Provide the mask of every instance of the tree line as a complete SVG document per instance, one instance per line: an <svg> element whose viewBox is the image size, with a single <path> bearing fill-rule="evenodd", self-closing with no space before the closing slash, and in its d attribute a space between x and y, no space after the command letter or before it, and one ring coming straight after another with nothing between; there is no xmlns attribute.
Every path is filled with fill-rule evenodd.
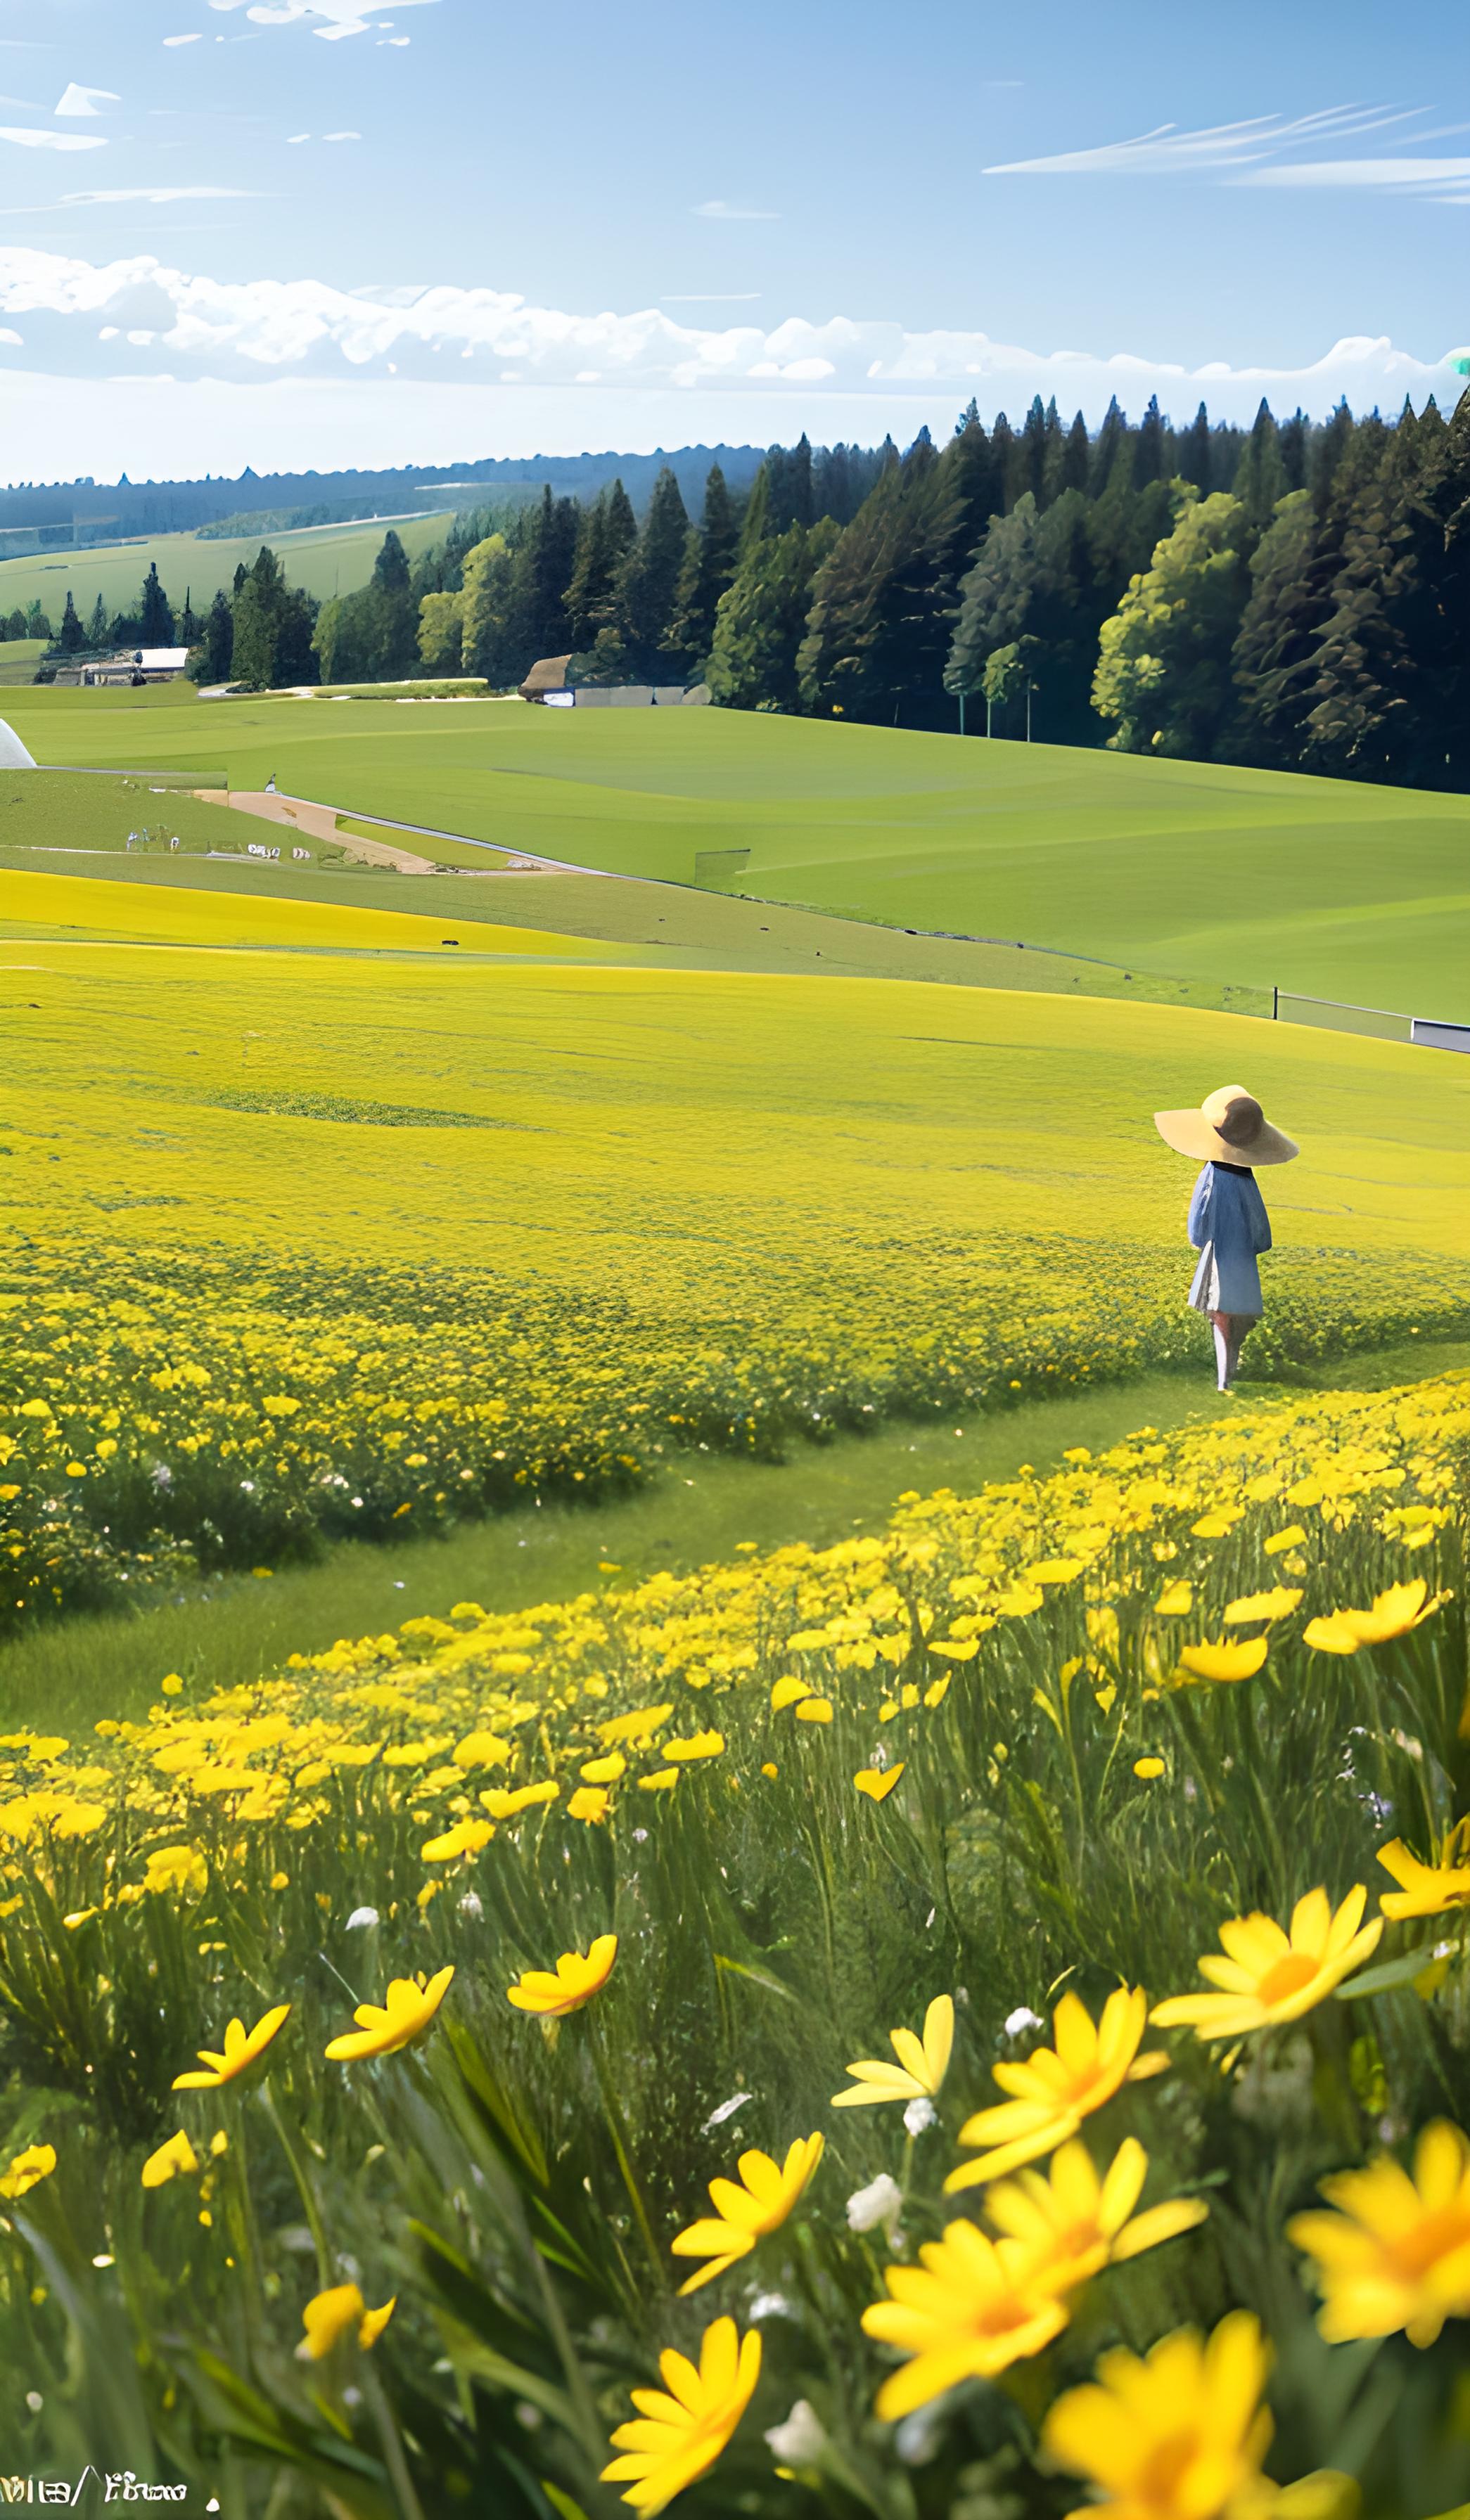
<svg viewBox="0 0 1470 2520"><path fill-rule="evenodd" d="M942 448L923 429L910 447L771 447L744 498L712 464L697 517L666 465L639 518L620 478L583 502L544 486L538 503L458 517L444 542L410 562L394 530L387 533L368 585L323 604L292 586L268 545L198 619L173 613L152 568L135 615L105 625L114 645L190 643L196 679L256 687L466 674L513 689L537 657L569 655L572 683L705 682L718 705L1001 735L1443 787L1470 786L1470 392L1447 421L1438 409L1277 422L1264 401L1249 430L1212 422L1205 407L1177 430L1153 402L1135 423L1113 404L1096 433L1035 399L1021 428L983 424L973 401ZM82 625L69 599L56 652L77 652L104 629L103 606Z"/></svg>

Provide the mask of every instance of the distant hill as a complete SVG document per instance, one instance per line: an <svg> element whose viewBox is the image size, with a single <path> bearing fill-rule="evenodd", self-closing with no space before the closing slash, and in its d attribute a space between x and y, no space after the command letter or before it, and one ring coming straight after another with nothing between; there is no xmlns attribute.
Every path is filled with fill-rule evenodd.
<svg viewBox="0 0 1470 2520"><path fill-rule="evenodd" d="M556 492L589 499L617 476L641 511L663 465L672 468L687 505L697 513L708 469L717 460L732 489L749 489L763 458L763 448L719 444L639 454L609 452L555 458L500 458L435 467L412 466L390 470L258 474L248 468L237 479L208 475L195 480L100 483L88 478L68 483L0 485L0 539L13 555L28 547L66 548L103 538L192 530L230 518L310 510L338 519L399 514L431 503L437 507L482 504L487 493L536 492L547 482Z"/></svg>

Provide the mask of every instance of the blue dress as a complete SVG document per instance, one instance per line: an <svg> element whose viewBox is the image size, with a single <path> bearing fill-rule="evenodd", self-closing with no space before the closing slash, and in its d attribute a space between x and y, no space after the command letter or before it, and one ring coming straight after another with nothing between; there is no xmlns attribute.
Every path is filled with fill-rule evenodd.
<svg viewBox="0 0 1470 2520"><path fill-rule="evenodd" d="M1257 1256L1272 1247L1271 1228L1257 1181L1249 1169L1207 1162L1197 1179L1186 1222L1189 1241L1201 1254L1188 1301L1195 1310L1261 1318L1263 1305Z"/></svg>

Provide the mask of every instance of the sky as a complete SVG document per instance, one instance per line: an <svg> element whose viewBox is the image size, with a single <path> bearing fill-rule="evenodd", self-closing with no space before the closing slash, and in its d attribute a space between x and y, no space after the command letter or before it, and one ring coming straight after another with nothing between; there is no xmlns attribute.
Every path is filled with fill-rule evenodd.
<svg viewBox="0 0 1470 2520"><path fill-rule="evenodd" d="M620 12L575 0L546 10L455 0L0 0L0 478L154 477L796 438L909 441L922 423L944 434L973 394L986 420L1043 395L1096 423L1109 402L1249 419L1263 393L1279 411L1454 399L1470 338L1470 51L1463 1L1238 0L1228 13L1157 0L1050 0L1044 13L991 0L931 0L921 14L874 0L642 0Z"/></svg>

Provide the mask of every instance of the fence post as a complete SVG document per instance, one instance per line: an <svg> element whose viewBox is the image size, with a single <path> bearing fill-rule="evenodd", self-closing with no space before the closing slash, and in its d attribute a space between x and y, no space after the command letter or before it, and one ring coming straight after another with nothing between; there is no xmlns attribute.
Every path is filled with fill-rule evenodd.
<svg viewBox="0 0 1470 2520"><path fill-rule="evenodd" d="M1279 1020L1279 988L1273 983L1273 1020Z"/></svg>

